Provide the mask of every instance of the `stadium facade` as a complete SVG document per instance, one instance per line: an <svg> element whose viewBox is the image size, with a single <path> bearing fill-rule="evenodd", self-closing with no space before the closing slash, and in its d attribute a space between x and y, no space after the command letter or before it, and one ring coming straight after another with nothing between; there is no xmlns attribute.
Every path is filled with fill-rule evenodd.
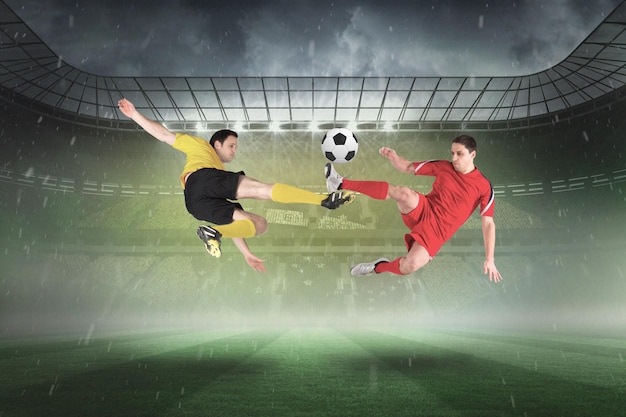
<svg viewBox="0 0 626 417"><path fill-rule="evenodd" d="M624 290L626 147L626 3L621 4L561 63L535 74L511 77L117 77L82 72L62 60L5 4L0 2L0 78L1 132L0 187L3 191L2 226L6 278L1 284L6 312L33 312L34 284L61 289L52 302L60 312L70 298L82 299L81 312L98 305L97 319L115 317L133 306L139 314L165 314L163 310L246 319L260 314L272 316L436 316L505 303L521 310L530 303L574 309L583 302L595 308L624 309L617 295ZM360 198L353 206L328 214L317 209L253 202L246 206L270 219L270 233L249 243L271 266L270 278L251 274L232 247L225 246L225 260L209 259L194 235L196 223L184 210L178 176L183 156L151 139L117 110L117 100L127 96L142 112L174 129L203 134L225 126L240 131L243 141L237 163L251 175L269 181L284 181L322 192L324 187L319 139L331 127L350 126L362 141L358 157L344 168L353 177L385 178L427 192L429 181L412 181L378 165L375 150L382 145L394 146L402 155L446 159L450 138L467 131L479 140L478 166L492 180L498 200L496 220L498 227L497 262L506 280L496 289L482 277L482 238L478 218L472 218L426 270L407 278L354 282L347 272L349 265L379 255L401 255L404 229L392 206ZM593 283L601 274L609 289L599 289Z"/></svg>

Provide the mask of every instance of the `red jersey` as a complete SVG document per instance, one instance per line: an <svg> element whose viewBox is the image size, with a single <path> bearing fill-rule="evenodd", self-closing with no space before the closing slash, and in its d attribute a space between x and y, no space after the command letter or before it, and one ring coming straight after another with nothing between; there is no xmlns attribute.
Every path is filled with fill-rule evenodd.
<svg viewBox="0 0 626 417"><path fill-rule="evenodd" d="M407 235L405 239L409 248L415 240L426 248L432 258L438 252L441 247L467 220L478 207L482 216L493 216L495 204L494 192L491 183L476 167L471 173L464 174L457 172L450 161L440 160L414 162L414 175L435 176L431 192L426 195L420 195L420 202L417 209L403 217L404 222L411 230L411 234Z"/></svg>

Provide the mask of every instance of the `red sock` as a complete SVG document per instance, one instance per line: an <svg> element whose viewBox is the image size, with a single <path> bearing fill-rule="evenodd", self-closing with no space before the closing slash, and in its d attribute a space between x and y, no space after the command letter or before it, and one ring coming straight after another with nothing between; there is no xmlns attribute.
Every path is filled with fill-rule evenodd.
<svg viewBox="0 0 626 417"><path fill-rule="evenodd" d="M376 273L389 272L398 275L405 275L400 272L400 259L402 258L398 258L394 260L389 262L381 262L376 265L375 269L374 269Z"/></svg>
<svg viewBox="0 0 626 417"><path fill-rule="evenodd" d="M344 178L342 182L341 189L355 191L366 195L372 198L380 200L385 200L387 196L389 185L387 182L377 181L358 181L346 179Z"/></svg>

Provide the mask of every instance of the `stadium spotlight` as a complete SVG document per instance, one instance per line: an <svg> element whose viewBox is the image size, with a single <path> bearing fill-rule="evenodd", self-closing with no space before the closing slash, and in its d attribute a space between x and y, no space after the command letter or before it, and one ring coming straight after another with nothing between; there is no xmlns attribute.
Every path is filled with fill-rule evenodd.
<svg viewBox="0 0 626 417"><path fill-rule="evenodd" d="M394 130L393 123L394 122L388 121L387 121L384 126L384 130L388 131L392 131Z"/></svg>
<svg viewBox="0 0 626 417"><path fill-rule="evenodd" d="M197 122L195 127L197 131L204 131L205 129L202 123L201 122Z"/></svg>
<svg viewBox="0 0 626 417"><path fill-rule="evenodd" d="M236 122L233 127L233 130L237 132L245 130L242 122Z"/></svg>
<svg viewBox="0 0 626 417"><path fill-rule="evenodd" d="M308 130L312 132L315 132L319 130L317 122L313 121L312 120L309 124Z"/></svg>
<svg viewBox="0 0 626 417"><path fill-rule="evenodd" d="M275 132L280 131L280 123L275 121L274 122L270 122L269 129L270 127L270 130Z"/></svg>
<svg viewBox="0 0 626 417"><path fill-rule="evenodd" d="M357 123L356 121L352 121L347 124L347 126L348 130L352 131L356 131L357 129Z"/></svg>

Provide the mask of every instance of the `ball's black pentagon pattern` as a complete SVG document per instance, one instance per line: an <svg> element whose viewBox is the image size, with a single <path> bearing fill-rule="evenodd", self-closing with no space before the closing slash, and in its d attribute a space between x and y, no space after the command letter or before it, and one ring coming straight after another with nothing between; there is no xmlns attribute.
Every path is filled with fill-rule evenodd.
<svg viewBox="0 0 626 417"><path fill-rule="evenodd" d="M342 133L338 133L333 136L333 140L335 144L336 145L340 146L341 145L345 145L347 138L345 137L347 136Z"/></svg>
<svg viewBox="0 0 626 417"><path fill-rule="evenodd" d="M356 155L356 151L349 151L345 157L344 159L347 161L349 161L355 157Z"/></svg>
<svg viewBox="0 0 626 417"><path fill-rule="evenodd" d="M329 160L333 162L337 159L336 158L332 152L325 152L325 157Z"/></svg>

